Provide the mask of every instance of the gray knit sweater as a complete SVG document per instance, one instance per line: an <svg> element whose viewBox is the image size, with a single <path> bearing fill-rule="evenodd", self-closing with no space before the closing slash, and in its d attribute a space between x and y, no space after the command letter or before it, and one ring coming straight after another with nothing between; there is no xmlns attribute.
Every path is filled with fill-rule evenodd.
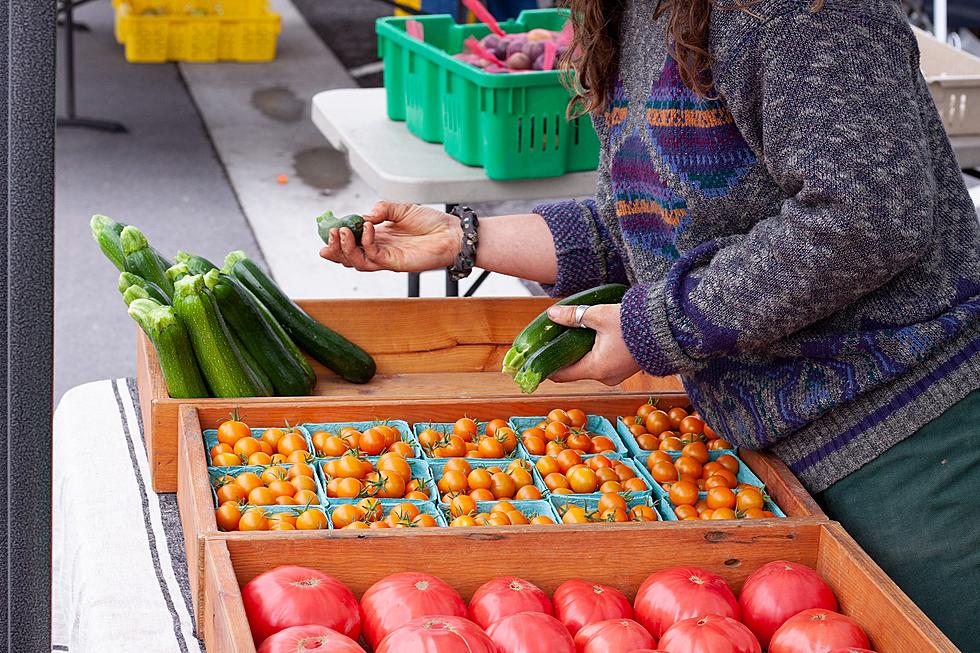
<svg viewBox="0 0 980 653"><path fill-rule="evenodd" d="M769 449L786 461L812 492L821 491L919 429L980 384L980 227L939 117L921 75L916 42L896 2L889 0L829 0L819 13L810 11L810 1L768 0L749 5L751 12L715 7L709 32L716 95L700 99L685 88L667 51L662 23L652 19L655 0L630 0L623 27L621 70L610 106L592 118L603 146L596 199L537 206L551 228L560 258L556 296L615 280L631 284L621 310L625 340L638 363L652 375L680 374L694 405L717 430L742 447Z"/></svg>

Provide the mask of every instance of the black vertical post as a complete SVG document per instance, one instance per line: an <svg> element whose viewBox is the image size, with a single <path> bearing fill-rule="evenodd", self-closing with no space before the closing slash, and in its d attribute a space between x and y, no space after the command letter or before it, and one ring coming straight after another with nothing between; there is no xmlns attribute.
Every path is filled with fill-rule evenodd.
<svg viewBox="0 0 980 653"><path fill-rule="evenodd" d="M54 171L56 3L31 0L8 0L0 4L3 61L2 80L6 102L3 107L4 175L5 195L2 210L4 253L1 267L8 276L0 286L0 308L6 346L3 382L4 412L0 441L4 471L3 552L3 598L1 651L50 651L51 528L50 523L51 477L50 465L52 413Z"/></svg>
<svg viewBox="0 0 980 653"><path fill-rule="evenodd" d="M65 40L64 45L65 71L65 91L66 111L68 119L72 120L76 118L75 83L74 36L75 29L73 0L64 0L63 4L64 10L64 26Z"/></svg>

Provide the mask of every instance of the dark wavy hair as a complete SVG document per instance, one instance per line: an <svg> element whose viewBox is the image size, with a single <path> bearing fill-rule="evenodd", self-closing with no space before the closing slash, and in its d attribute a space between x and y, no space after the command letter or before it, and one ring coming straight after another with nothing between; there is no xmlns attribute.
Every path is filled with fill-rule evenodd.
<svg viewBox="0 0 980 653"><path fill-rule="evenodd" d="M564 79L574 93L567 112L572 116L603 109L611 95L619 64L619 48L620 30L627 0L563 0L562 4L571 9L574 28L572 43L561 63L563 71L577 73L574 85L570 81L573 75L566 75ZM659 0L651 20L667 15L667 35L671 54L677 63L682 81L694 92L703 97L711 92L712 82L710 73L711 57L708 51L708 30L713 9L739 10L751 13L750 5L759 0L735 0L722 4L712 0ZM824 0L813 0L811 11L818 11L822 8Z"/></svg>

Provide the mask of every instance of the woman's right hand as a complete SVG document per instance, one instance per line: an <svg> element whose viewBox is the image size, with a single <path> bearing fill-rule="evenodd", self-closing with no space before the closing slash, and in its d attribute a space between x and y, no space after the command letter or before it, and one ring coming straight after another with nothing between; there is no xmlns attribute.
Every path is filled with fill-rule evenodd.
<svg viewBox="0 0 980 653"><path fill-rule="evenodd" d="M420 272L451 266L460 248L462 233L459 220L445 212L415 204L381 201L376 204L370 214L363 215L365 222L360 248L355 243L353 233L347 228L331 230L328 244L320 250L320 257L362 271L388 270L402 272Z"/></svg>

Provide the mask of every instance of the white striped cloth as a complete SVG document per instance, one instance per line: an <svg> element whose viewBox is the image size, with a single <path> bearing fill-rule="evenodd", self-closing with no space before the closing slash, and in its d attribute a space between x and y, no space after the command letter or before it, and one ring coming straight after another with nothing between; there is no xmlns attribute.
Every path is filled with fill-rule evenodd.
<svg viewBox="0 0 980 653"><path fill-rule="evenodd" d="M54 414L52 553L52 651L90 652L201 653L205 647L195 636L182 533L174 494L156 495L152 490L135 384L130 378L93 382L73 388L63 396Z"/></svg>

